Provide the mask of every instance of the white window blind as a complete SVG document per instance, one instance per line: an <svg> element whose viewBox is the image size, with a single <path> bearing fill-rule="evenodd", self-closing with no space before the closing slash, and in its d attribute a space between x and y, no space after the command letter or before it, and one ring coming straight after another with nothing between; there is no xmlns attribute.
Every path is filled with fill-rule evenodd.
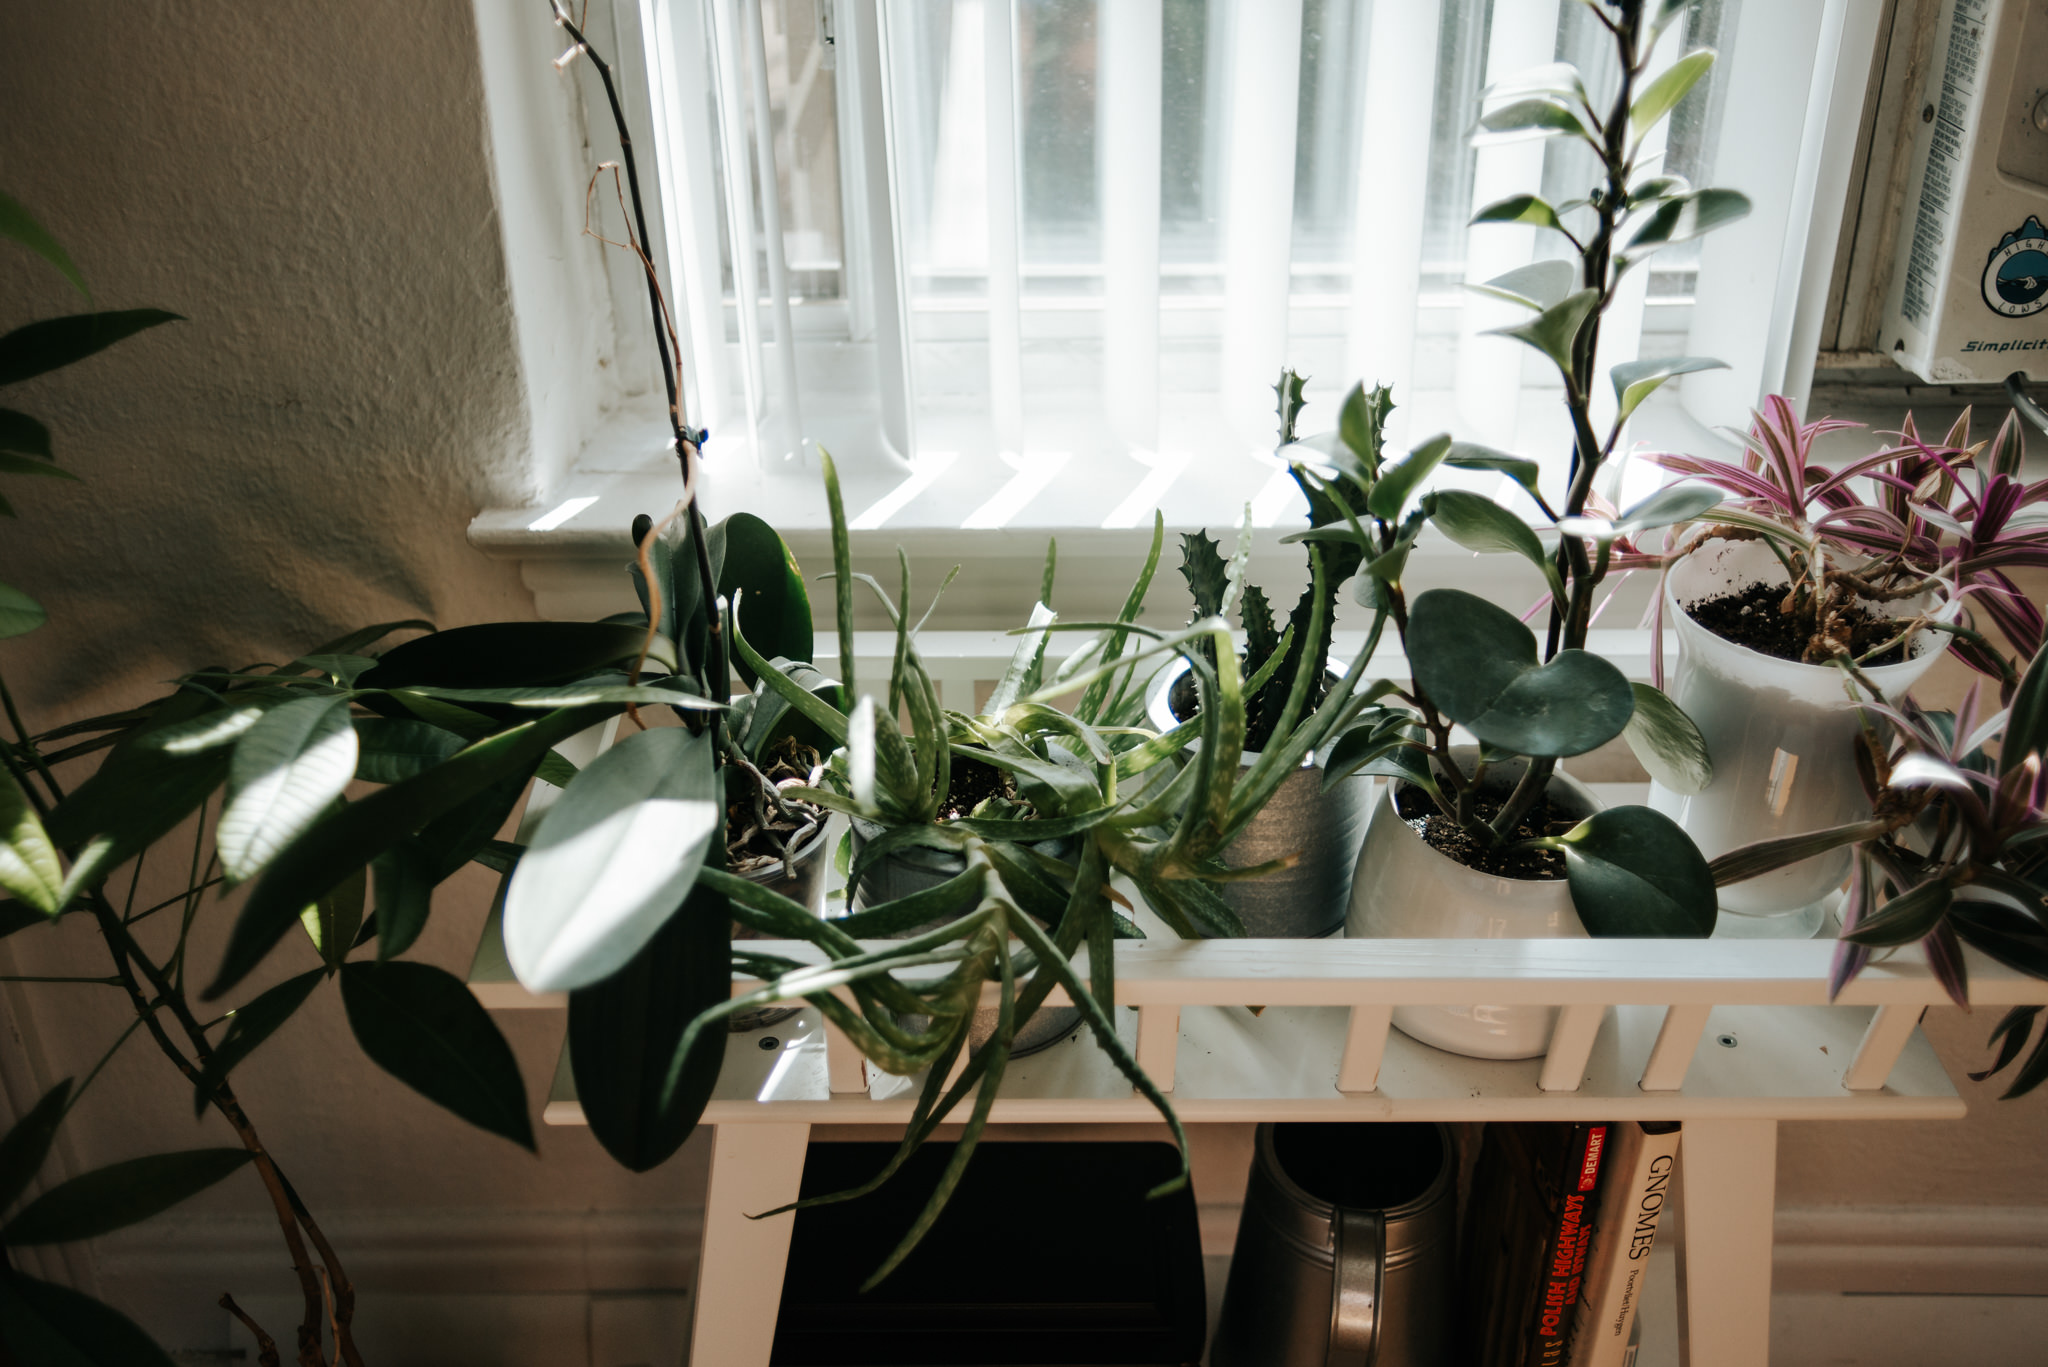
<svg viewBox="0 0 2048 1367"><path fill-rule="evenodd" d="M1597 98L1615 79L1605 33L1580 3L1548 0L617 0L622 49L640 53L662 204L656 249L680 297L693 411L726 455L738 444L772 468L822 442L845 464L894 471L858 515L859 525L1137 525L1162 506L1174 522L1226 521L1247 498L1266 525L1292 516L1293 490L1273 461L1273 382L1283 364L1310 376L1308 430L1334 422L1335 401L1355 379L1395 386L1397 441L1446 430L1562 465L1569 445L1554 380L1517 344L1482 334L1510 317L1464 287L1565 248L1531 227L1465 226L1475 208L1520 189L1573 199L1591 182L1592 153L1564 140L1472 145L1481 91L1494 79L1556 59L1580 64ZM1745 306L1766 327L1784 260L1806 251L1801 147L1817 146L1831 108L1845 1L1704 0L1656 52L1657 65L1704 44L1725 57L1661 132L1664 171L1751 192L1760 221L1716 238L1707 260L1682 246L1630 277L1603 333L1604 363L1688 351L1698 314L1726 334ZM1760 360L1716 390L1714 420L1739 422L1764 366ZM1731 281L1748 274L1743 298L1715 297L1715 251ZM1749 76L1728 56L1772 52Z"/></svg>

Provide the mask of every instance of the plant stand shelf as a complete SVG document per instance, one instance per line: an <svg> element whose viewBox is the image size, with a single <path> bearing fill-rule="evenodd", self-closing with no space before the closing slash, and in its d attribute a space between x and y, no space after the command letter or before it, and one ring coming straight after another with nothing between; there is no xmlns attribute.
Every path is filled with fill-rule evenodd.
<svg viewBox="0 0 2048 1367"><path fill-rule="evenodd" d="M1186 1122L1673 1119L1687 1126L1681 1168L1686 1217L1679 1256L1692 1362L1758 1367L1767 1362L1776 1135L1779 1120L1960 1119L1966 1108L1916 1023L1925 1007L1946 999L1917 949L1872 966L1831 1005L1825 999L1831 943L1750 941L1145 941L1118 946L1119 1029ZM812 1125L876 1127L878 1139L902 1132L918 1082L876 1074L809 1008L777 1028L731 1038L720 1086L703 1119L715 1128L691 1359L701 1367L762 1367L768 1361L792 1221L746 1218L795 1198ZM1083 1032L1009 1066L991 1121L1010 1124L1128 1124L1157 1118ZM1524 1061L1477 1061L1441 1052L1388 1028L1395 1005L1476 1001L1561 1007L1548 1055ZM2048 986L1971 954L1972 1000L1985 1007L2048 1002ZM582 1123L565 1059L544 1116L552 1124ZM516 988L480 980L478 993L496 1007L516 1005ZM818 957L806 944L762 942L759 949L800 961Z"/></svg>

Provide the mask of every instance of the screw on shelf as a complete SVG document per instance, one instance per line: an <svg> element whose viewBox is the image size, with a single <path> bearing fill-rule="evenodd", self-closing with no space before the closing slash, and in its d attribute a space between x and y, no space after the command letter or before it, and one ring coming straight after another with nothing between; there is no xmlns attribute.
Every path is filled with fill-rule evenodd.
<svg viewBox="0 0 2048 1367"><path fill-rule="evenodd" d="M769 1036L765 1036L759 1042L758 1047L765 1051L771 1051L779 1048L779 1041L777 1037Z"/></svg>
<svg viewBox="0 0 2048 1367"><path fill-rule="evenodd" d="M1722 1034L1717 1037L1717 1042L1724 1048L1736 1048L1738 1043L1736 1036L1732 1034Z"/></svg>

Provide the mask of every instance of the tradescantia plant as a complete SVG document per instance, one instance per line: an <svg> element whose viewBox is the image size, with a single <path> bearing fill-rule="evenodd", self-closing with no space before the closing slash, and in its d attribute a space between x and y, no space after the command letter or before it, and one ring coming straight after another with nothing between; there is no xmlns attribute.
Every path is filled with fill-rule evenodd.
<svg viewBox="0 0 2048 1367"><path fill-rule="evenodd" d="M1679 454L1654 454L1647 458L1673 473L1707 482L1731 495L1699 535L1761 540L1784 565L1791 588L1781 609L1806 639L1803 659L1822 664L1846 654L1859 666L1925 628L1950 634L1952 652L1978 672L1994 677L2008 698L2019 678L2002 651L1971 625L1980 610L2027 659L2040 648L2045 624L2041 610L2009 576L2014 569L2048 567L2048 518L2033 509L2048 500L2048 480L2027 483L2019 477L2024 445L2015 415L2010 415L1989 443L1972 443L1967 409L1937 444L1922 440L1909 414L1895 443L1831 469L1815 464L1812 448L1820 436L1857 425L1826 418L1802 424L1787 400L1770 395L1748 431L1742 464ZM1932 590L1961 601L1964 620L1956 623L1923 614L1901 619L1896 630L1859 655L1848 649L1849 632L1841 620L1861 604L1918 596Z"/></svg>
<svg viewBox="0 0 2048 1367"><path fill-rule="evenodd" d="M1364 713L1324 766L1328 783L1364 769L1409 782L1480 851L1536 847L1560 852L1579 917L1593 935L1706 935L1718 908L1706 861L1674 823L1644 806L1607 808L1563 833L1511 839L1545 792L1557 762L1623 735L1653 774L1680 791L1697 791L1710 777L1704 746L1691 722L1658 689L1632 683L1610 663L1584 649L1602 585L1612 571L1641 565L1634 537L1695 518L1720 501L1714 490L1677 485L1617 514L1598 500L1595 486L1635 408L1668 379L1721 364L1698 356L1635 361L1610 368L1616 411L1602 434L1592 416L1602 320L1623 277L1664 246L1697 237L1746 214L1749 201L1731 189L1696 189L1649 166L1643 140L1711 67L1713 52L1698 50L1646 80L1651 49L1686 4L1628 0L1589 7L1613 38L1619 75L1611 98L1597 102L1576 69L1560 62L1509 79L1488 90L1479 124L1484 136L1570 137L1597 157L1601 177L1582 199L1554 205L1535 194L1517 194L1479 211L1474 223L1529 223L1561 236L1574 256L1521 268L1481 288L1530 312L1527 321L1498 330L1542 354L1559 372L1574 439L1568 486L1554 503L1541 487L1535 461L1439 435L1397 461L1382 451L1389 393L1357 386L1343 403L1336 434L1296 448L1296 466L1339 512L1304 538L1355 547L1363 567L1356 592L1380 624L1391 617L1408 655L1413 687L1375 690L1395 702ZM1549 618L1541 640L1513 614L1459 589L1432 589L1411 596L1405 577L1410 550L1427 525L1470 550L1520 554L1544 576ZM1437 467L1500 472L1520 485L1551 523L1545 535L1490 499L1463 490L1422 491ZM1529 761L1504 799L1488 807L1481 799L1488 767L1512 756ZM1453 756L1452 727L1461 726L1480 742L1477 765L1469 770Z"/></svg>

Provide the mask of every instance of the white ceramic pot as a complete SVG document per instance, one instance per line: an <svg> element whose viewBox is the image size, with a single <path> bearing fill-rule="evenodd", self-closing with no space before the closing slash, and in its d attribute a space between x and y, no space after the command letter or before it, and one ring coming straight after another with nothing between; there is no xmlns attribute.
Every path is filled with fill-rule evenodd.
<svg viewBox="0 0 2048 1367"><path fill-rule="evenodd" d="M1514 879L1483 873L1448 857L1427 844L1395 807L1395 782L1387 782L1372 814L1350 897L1347 938L1541 939L1586 937L1564 880ZM1444 1004L1395 1007L1392 1023L1414 1039L1468 1057L1511 1059L1535 1057L1547 1051L1558 1009L1544 1006ZM1600 809L1601 803L1582 784L1560 773L1550 781L1551 804L1580 819ZM1523 760L1490 766L1486 791L1504 794L1525 768ZM1462 748L1456 758L1469 772L1477 752Z"/></svg>
<svg viewBox="0 0 2048 1367"><path fill-rule="evenodd" d="M1237 914L1250 938L1318 938L1335 933L1343 924L1354 868L1370 809L1371 779L1353 775L1325 792L1319 756L1312 754L1289 776L1223 851L1223 863L1241 869L1291 855L1299 856L1294 866L1256 879L1219 885L1219 895ZM1178 659L1155 675L1147 690L1147 715L1153 727L1163 733L1180 724L1168 702L1171 686L1187 670L1186 660ZM1260 757L1246 751L1240 775Z"/></svg>
<svg viewBox="0 0 2048 1367"><path fill-rule="evenodd" d="M1668 692L1701 730L1713 765L1714 779L1701 794L1680 794L1653 783L1649 805L1679 822L1709 860L1741 845L1845 824L1868 816L1869 805L1855 771L1854 744L1861 723L1837 667L1777 659L1725 640L1697 623L1683 608L1759 583L1786 584L1786 574L1775 556L1760 542L1710 539L1674 566L1666 582L1664 612L1678 641L1679 656ZM1821 902L1846 879L1852 854L1847 847L1720 889L1721 937L1810 937L1825 921ZM1909 643L1915 653L1903 663L1866 669L1870 680L1894 700L1917 682L1944 650L1945 636L1929 629ZM1904 619L1936 608L1946 618L1957 608L1933 595L1871 607Z"/></svg>

